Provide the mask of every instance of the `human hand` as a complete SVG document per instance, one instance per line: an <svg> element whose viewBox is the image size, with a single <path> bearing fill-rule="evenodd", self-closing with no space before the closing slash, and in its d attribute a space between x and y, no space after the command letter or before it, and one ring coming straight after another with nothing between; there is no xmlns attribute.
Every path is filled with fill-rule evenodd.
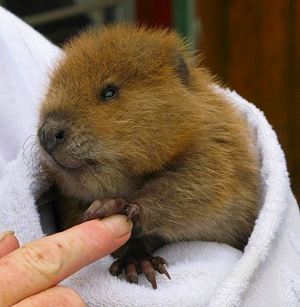
<svg viewBox="0 0 300 307"><path fill-rule="evenodd" d="M121 246L129 239L131 232L132 222L127 220L127 216L116 215L100 220L92 220L76 226L67 230L24 245L21 248L16 238L11 232L0 234L0 307L17 306L17 307L52 306L85 306L84 302L73 290L63 286L56 285L69 276L83 267L109 254Z"/></svg>

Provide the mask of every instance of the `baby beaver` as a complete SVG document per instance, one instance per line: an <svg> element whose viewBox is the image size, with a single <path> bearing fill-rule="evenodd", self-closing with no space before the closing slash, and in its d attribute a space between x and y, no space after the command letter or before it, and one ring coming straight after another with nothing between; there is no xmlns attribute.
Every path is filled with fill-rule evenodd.
<svg viewBox="0 0 300 307"><path fill-rule="evenodd" d="M244 247L253 228L258 209L259 170L257 154L254 148L254 141L245 121L232 106L214 91L212 77L203 67L197 67L197 61L186 48L186 44L173 32L124 25L109 27L99 31L91 30L74 39L64 48L65 56L58 64L52 76L50 85L40 110L40 121L38 133L42 167L56 187L59 197L55 202L56 220L61 230L87 220L104 217L118 213L125 214L134 221L133 233L128 242L112 254L117 260L110 266L110 271L114 276L124 272L129 282L138 283L138 272L142 272L156 289L155 271L169 275L164 266L166 260L151 255L158 248L168 243L183 240L200 240L221 242L240 249Z"/></svg>

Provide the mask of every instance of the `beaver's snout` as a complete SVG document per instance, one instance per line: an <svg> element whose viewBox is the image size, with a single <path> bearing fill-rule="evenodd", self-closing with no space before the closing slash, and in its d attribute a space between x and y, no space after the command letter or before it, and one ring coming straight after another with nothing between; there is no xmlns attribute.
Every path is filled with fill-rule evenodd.
<svg viewBox="0 0 300 307"><path fill-rule="evenodd" d="M61 118L52 114L46 117L42 122L38 132L39 143L46 153L46 155L42 154L45 161L47 161L48 165L54 166L56 170L76 170L83 167L92 166L94 167L97 164L92 156L90 143L87 137L84 136L89 134L87 133L82 133L78 126L79 125L72 125L71 118L65 116Z"/></svg>
<svg viewBox="0 0 300 307"><path fill-rule="evenodd" d="M55 121L48 121L39 129L38 134L40 143L47 153L51 154L51 153L58 145L63 143L65 140L66 132L66 128L62 126L63 125Z"/></svg>

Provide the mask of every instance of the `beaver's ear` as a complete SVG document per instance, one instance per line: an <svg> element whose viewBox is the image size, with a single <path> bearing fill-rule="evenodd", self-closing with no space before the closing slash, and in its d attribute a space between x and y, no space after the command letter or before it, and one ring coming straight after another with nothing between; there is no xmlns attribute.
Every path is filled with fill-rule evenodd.
<svg viewBox="0 0 300 307"><path fill-rule="evenodd" d="M175 69L175 70L183 85L184 85L188 86L190 83L190 72L187 64L182 53L181 53L177 51L174 53Z"/></svg>

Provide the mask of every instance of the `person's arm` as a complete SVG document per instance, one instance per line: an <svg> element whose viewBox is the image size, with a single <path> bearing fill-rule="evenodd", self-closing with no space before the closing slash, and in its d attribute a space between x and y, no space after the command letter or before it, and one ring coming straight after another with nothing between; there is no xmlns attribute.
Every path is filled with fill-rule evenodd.
<svg viewBox="0 0 300 307"><path fill-rule="evenodd" d="M26 244L18 249L18 240L11 234L6 234L2 240L0 235L0 273L0 306L16 306L20 307L31 306L52 306L64 304L66 306L84 306L82 299L71 289L56 285L60 282L83 267L109 254L121 246L129 239L131 232L132 222L127 220L127 216L116 215L100 220L95 220L84 223L57 234Z"/></svg>

